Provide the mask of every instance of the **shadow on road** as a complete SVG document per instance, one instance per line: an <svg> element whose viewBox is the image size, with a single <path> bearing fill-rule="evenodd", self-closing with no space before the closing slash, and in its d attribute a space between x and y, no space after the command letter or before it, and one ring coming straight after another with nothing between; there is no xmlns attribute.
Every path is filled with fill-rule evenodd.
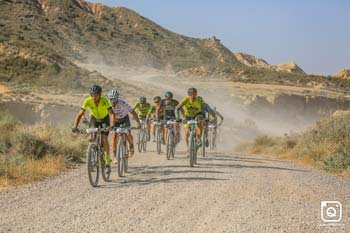
<svg viewBox="0 0 350 233"><path fill-rule="evenodd" d="M108 183L98 186L100 188L116 188L129 187L133 185L151 185L159 183L174 183L187 182L200 181L198 182L205 181L220 181L229 180L227 179L216 178L206 177L183 177L163 178L148 177L142 178L130 178L128 177L124 179L113 180Z"/></svg>
<svg viewBox="0 0 350 233"><path fill-rule="evenodd" d="M198 159L198 164L194 167L190 167L186 164L182 165L170 165L148 166L147 165L141 166L130 166L129 172L125 177L117 179L98 187L103 188L118 188L129 187L135 185L149 185L163 183L195 182L208 181L220 181L227 180L230 178L216 177L231 173L229 169L271 169L284 171L303 172L311 172L307 170L276 166L263 166L259 164L265 163L278 162L278 160L274 161L270 161L269 159L250 157L249 158L245 157L237 156L226 154L215 154L213 155L209 154L208 157ZM183 156L175 158L177 160L187 160L189 159ZM258 165L245 165L246 162L255 163ZM218 168L223 170L219 171L218 172ZM168 161L171 163L172 159Z"/></svg>

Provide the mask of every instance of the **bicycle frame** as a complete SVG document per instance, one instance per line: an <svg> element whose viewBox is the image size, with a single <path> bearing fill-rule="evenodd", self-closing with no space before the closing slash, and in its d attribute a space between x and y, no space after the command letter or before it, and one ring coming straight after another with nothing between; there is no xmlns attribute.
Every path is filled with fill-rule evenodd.
<svg viewBox="0 0 350 233"><path fill-rule="evenodd" d="M112 130L117 134L116 140L117 138L117 145L116 152L115 156L117 160L118 174L119 177L122 177L124 172L127 172L128 168L128 145L127 134L129 133L130 129L129 127L116 127Z"/></svg>
<svg viewBox="0 0 350 233"><path fill-rule="evenodd" d="M92 134L92 139L89 144L87 151L87 170L90 184L94 187L98 186L99 174L100 169L101 167L102 176L104 181L109 181L110 174L106 174L105 171L105 161L103 148L102 143L102 132L106 131L108 129L99 127L97 128L90 128L80 132L80 133L85 134ZM92 174L93 172L97 172L94 178ZM96 169L96 171L93 170Z"/></svg>
<svg viewBox="0 0 350 233"><path fill-rule="evenodd" d="M166 153L168 161L169 160L171 156L173 159L175 154L176 140L176 127L177 122L173 120L170 120L166 122L167 134L166 143L167 141L166 149Z"/></svg>

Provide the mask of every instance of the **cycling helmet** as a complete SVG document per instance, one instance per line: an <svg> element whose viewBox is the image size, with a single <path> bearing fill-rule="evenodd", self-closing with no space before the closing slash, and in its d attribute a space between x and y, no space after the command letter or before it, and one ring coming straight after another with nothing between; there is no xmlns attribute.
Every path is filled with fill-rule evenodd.
<svg viewBox="0 0 350 233"><path fill-rule="evenodd" d="M173 93L169 91L168 90L165 94L165 98L168 99L172 99L173 97Z"/></svg>
<svg viewBox="0 0 350 233"><path fill-rule="evenodd" d="M109 91L107 95L108 98L111 99L118 99L119 97L119 93L117 89L113 89Z"/></svg>
<svg viewBox="0 0 350 233"><path fill-rule="evenodd" d="M160 96L156 96L156 98L155 96L153 100L156 101L161 101L161 97Z"/></svg>
<svg viewBox="0 0 350 233"><path fill-rule="evenodd" d="M197 93L197 89L193 87L192 87L188 89L188 93Z"/></svg>
<svg viewBox="0 0 350 233"><path fill-rule="evenodd" d="M145 104L146 102L146 97L142 96L143 97L140 97L139 101L141 104Z"/></svg>
<svg viewBox="0 0 350 233"><path fill-rule="evenodd" d="M101 87L97 85L93 85L90 89L90 94L97 94L101 95L102 91L102 88Z"/></svg>

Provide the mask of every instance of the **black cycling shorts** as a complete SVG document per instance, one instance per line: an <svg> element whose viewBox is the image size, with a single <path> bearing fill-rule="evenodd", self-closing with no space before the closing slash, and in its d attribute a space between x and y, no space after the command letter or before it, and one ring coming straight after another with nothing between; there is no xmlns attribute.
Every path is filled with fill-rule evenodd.
<svg viewBox="0 0 350 233"><path fill-rule="evenodd" d="M126 115L124 118L120 119L116 119L114 126L115 127L122 127L126 128L131 127L129 115Z"/></svg>
<svg viewBox="0 0 350 233"><path fill-rule="evenodd" d="M97 119L93 116L91 116L90 121L89 127L96 127L94 128L101 127L109 127L110 125L110 121L109 116L108 114L105 118L101 119ZM109 133L107 130L107 132L103 132L101 133L108 136Z"/></svg>

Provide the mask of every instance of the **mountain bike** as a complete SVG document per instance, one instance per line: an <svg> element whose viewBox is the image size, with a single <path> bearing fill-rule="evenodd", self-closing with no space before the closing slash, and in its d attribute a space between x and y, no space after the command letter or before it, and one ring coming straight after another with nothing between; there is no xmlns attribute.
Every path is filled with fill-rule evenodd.
<svg viewBox="0 0 350 233"><path fill-rule="evenodd" d="M148 130L146 127L146 120L142 119L140 121L141 128L138 130L137 137L138 150L139 152L146 151L147 144L147 140Z"/></svg>
<svg viewBox="0 0 350 233"><path fill-rule="evenodd" d="M202 123L202 142L201 151L202 157L205 157L206 149L207 133L207 129L208 131L207 125L206 123Z"/></svg>
<svg viewBox="0 0 350 233"><path fill-rule="evenodd" d="M175 120L170 120L166 122L167 133L166 150L166 156L169 161L170 158L174 158L175 152L175 148L177 143L176 134L176 129L175 127L177 123Z"/></svg>
<svg viewBox="0 0 350 233"><path fill-rule="evenodd" d="M121 126L123 127L116 127L112 130L117 134L118 134L117 141L116 153L115 155L117 162L117 166L118 176L122 178L123 174L128 172L128 168L129 148L127 137L127 135L129 131L136 128L125 127Z"/></svg>
<svg viewBox="0 0 350 233"><path fill-rule="evenodd" d="M87 165L87 171L90 184L94 187L97 187L99 179L99 173L101 170L103 180L107 183L110 179L110 173L106 173L105 170L106 166L104 153L102 143L102 132L105 132L109 130L106 128L97 127L99 128L89 128L85 130L81 131L82 130L78 131L82 134L92 134L92 140L90 140L87 151L86 159Z"/></svg>
<svg viewBox="0 0 350 233"><path fill-rule="evenodd" d="M153 124L155 124L155 133L157 149L157 153L160 154L161 154L161 146L163 138L163 131L162 129L163 123L160 119L159 121L154 121Z"/></svg>
<svg viewBox="0 0 350 233"><path fill-rule="evenodd" d="M189 125L190 132L189 133L189 140L188 144L189 158L190 167L193 167L197 162L197 157L198 145L196 133L196 126L198 122L197 120L184 120L183 123Z"/></svg>
<svg viewBox="0 0 350 233"><path fill-rule="evenodd" d="M208 133L210 150L212 150L216 149L216 145L217 131L217 125L211 124L209 124L208 128L209 132Z"/></svg>

